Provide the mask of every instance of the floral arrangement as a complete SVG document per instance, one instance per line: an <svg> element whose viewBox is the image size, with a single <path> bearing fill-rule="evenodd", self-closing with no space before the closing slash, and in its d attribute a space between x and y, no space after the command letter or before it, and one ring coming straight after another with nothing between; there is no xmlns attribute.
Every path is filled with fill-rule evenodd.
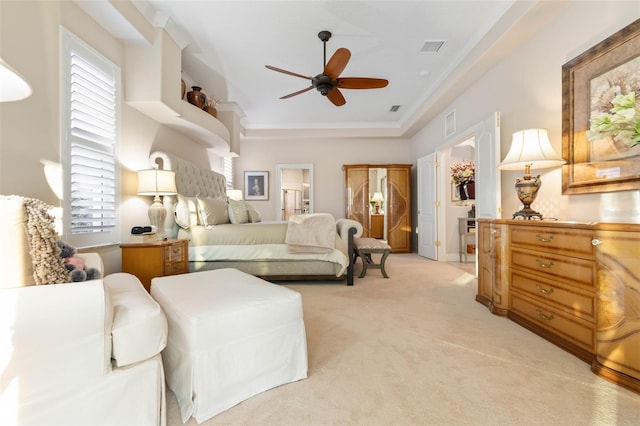
<svg viewBox="0 0 640 426"><path fill-rule="evenodd" d="M610 136L623 142L630 148L640 144L640 105L636 99L636 93L632 91L625 95L617 95L611 102L612 108L607 112L594 112L590 119L590 128L587 132L587 138L591 141L598 140Z"/></svg>
<svg viewBox="0 0 640 426"><path fill-rule="evenodd" d="M473 162L469 161L465 161L463 162L454 164L450 167L451 175L452 180L457 184L461 184L470 182L474 181L475 171L475 166Z"/></svg>

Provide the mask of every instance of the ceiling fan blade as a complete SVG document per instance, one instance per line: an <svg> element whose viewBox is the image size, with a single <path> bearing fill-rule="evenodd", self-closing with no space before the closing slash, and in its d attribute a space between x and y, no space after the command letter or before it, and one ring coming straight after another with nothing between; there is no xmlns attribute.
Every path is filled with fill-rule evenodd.
<svg viewBox="0 0 640 426"><path fill-rule="evenodd" d="M309 87L287 95L281 97L278 99L287 99L293 97L313 89L313 86L309 86Z"/></svg>
<svg viewBox="0 0 640 426"><path fill-rule="evenodd" d="M327 97L334 105L339 107L343 105L347 102L346 101L344 97L337 87L328 92Z"/></svg>
<svg viewBox="0 0 640 426"><path fill-rule="evenodd" d="M304 79L311 80L311 77L306 76L289 71L272 66L268 65L265 65L266 68L271 70L289 75L299 77Z"/></svg>
<svg viewBox="0 0 640 426"><path fill-rule="evenodd" d="M367 89L382 88L388 86L388 80L384 79L371 78L359 77L347 77L343 78L337 78L337 87L348 89Z"/></svg>
<svg viewBox="0 0 640 426"><path fill-rule="evenodd" d="M345 48L338 48L326 65L323 74L327 75L333 80L337 79L342 72L345 68L349 61L351 54L349 50Z"/></svg>

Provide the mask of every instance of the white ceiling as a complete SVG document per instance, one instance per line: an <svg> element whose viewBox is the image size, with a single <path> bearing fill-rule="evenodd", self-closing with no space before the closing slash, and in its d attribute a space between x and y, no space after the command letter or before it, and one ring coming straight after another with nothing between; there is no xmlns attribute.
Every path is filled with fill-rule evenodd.
<svg viewBox="0 0 640 426"><path fill-rule="evenodd" d="M536 2L504 0L347 1L305 0L293 1L220 1L134 0L134 4L151 20L169 20L168 28L186 43L183 53L183 71L209 94L222 101L236 103L243 115L243 126L247 136L272 135L288 131L303 132L310 129L339 132L343 135L359 136L366 135L400 137L410 135L438 102L461 91L465 82L478 77L488 67L483 59L502 50L498 43L515 21L528 14ZM337 108L315 89L284 101L277 98L310 86L310 81L265 69L267 64L308 76L319 74L323 68L323 46L317 35L320 30L330 30L333 35L327 44L327 61L339 46L349 49L353 56L341 76L386 78L390 82L386 88L367 90L341 90L348 103ZM445 41L439 52L420 52L425 41ZM392 105L400 105L398 112L389 112ZM519 37L511 35L508 42L516 42Z"/></svg>

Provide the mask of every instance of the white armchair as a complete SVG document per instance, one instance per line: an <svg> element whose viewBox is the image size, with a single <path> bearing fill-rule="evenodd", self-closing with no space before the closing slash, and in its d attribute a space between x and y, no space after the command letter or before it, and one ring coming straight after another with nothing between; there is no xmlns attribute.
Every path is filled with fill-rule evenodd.
<svg viewBox="0 0 640 426"><path fill-rule="evenodd" d="M7 281L8 274L14 279L28 275L21 271L6 274L0 268L0 425L40 424L55 425L165 425L164 373L160 353L166 344L167 322L162 311L135 276L122 273L111 274L102 279L76 283L49 285L29 285L16 281ZM0 211L4 220L9 209L20 208L20 204L0 195ZM82 254L87 265L103 270L100 256L96 254ZM29 265L29 259L15 260L26 253L3 250L3 255L12 256L13 264ZM22 230L13 229L13 236L24 234L25 222L17 220L11 226L23 226ZM5 241L2 246L15 249L14 241ZM0 224L0 232L6 231L7 224Z"/></svg>

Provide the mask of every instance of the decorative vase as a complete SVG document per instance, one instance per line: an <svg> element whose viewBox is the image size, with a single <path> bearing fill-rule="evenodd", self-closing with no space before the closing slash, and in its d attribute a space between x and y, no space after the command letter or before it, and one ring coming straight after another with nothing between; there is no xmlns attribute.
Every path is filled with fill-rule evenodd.
<svg viewBox="0 0 640 426"><path fill-rule="evenodd" d="M196 86L192 86L192 91L187 93L187 98L188 102L197 107L203 109L205 105L206 101L206 95L201 92L201 87Z"/></svg>
<svg viewBox="0 0 640 426"><path fill-rule="evenodd" d="M475 181L471 181L464 184L465 194L466 192L467 199L471 200L475 200Z"/></svg>
<svg viewBox="0 0 640 426"><path fill-rule="evenodd" d="M186 91L186 84L184 80L182 78L181 81L181 100L184 99Z"/></svg>
<svg viewBox="0 0 640 426"><path fill-rule="evenodd" d="M465 188L465 184L458 184L457 186L460 199L461 200L466 200L467 198L467 196Z"/></svg>
<svg viewBox="0 0 640 426"><path fill-rule="evenodd" d="M217 111L215 107L211 106L206 106L202 109L214 117L217 117Z"/></svg>

